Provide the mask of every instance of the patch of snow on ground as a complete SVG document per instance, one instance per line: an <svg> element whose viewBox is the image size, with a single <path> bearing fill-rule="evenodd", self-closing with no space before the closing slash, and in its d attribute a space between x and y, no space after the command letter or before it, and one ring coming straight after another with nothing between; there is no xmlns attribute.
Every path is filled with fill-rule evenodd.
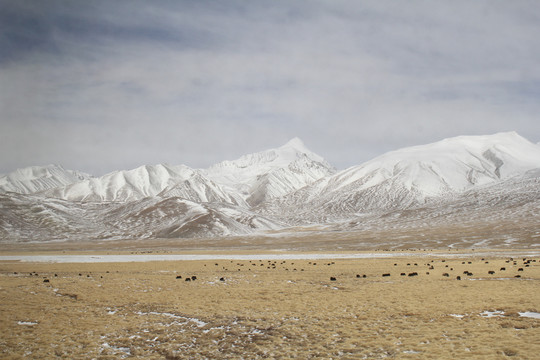
<svg viewBox="0 0 540 360"><path fill-rule="evenodd" d="M194 318L186 318L190 321L193 322L199 327L203 327L207 325L207 323L198 319Z"/></svg>
<svg viewBox="0 0 540 360"><path fill-rule="evenodd" d="M23 321L18 321L18 325L22 325L31 326L39 324L37 323L39 322Z"/></svg>
<svg viewBox="0 0 540 360"><path fill-rule="evenodd" d="M489 311L485 311L479 314L479 315L486 318L497 317L503 317L505 313L503 312L505 311L492 311L494 312Z"/></svg>
<svg viewBox="0 0 540 360"><path fill-rule="evenodd" d="M518 314L522 317L532 318L536 319L540 319L540 313L534 312L530 312L526 311L528 312L519 312Z"/></svg>
<svg viewBox="0 0 540 360"><path fill-rule="evenodd" d="M102 344L102 348L110 348L114 350L120 351L126 354L127 355L131 355L131 351L130 348L126 347L119 347L113 346L105 342L105 343Z"/></svg>
<svg viewBox="0 0 540 360"><path fill-rule="evenodd" d="M163 316L171 318L180 320L184 320L187 322L191 322L195 323L198 327L203 327L207 325L207 323L199 319L181 316L174 314L170 313L150 312L147 313L138 311L140 312L136 312L137 315L154 315Z"/></svg>
<svg viewBox="0 0 540 360"><path fill-rule="evenodd" d="M411 350L406 350L402 352L405 354L417 354L421 353L419 351Z"/></svg>

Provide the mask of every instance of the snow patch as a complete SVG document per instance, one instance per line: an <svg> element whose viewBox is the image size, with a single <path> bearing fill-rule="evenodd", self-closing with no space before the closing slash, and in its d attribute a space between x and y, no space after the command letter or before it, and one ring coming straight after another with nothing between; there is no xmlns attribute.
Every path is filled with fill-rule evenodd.
<svg viewBox="0 0 540 360"><path fill-rule="evenodd" d="M420 351L410 350L404 350L403 353L406 354L417 354L421 353Z"/></svg>
<svg viewBox="0 0 540 360"><path fill-rule="evenodd" d="M503 311L499 311L495 310L497 311L485 311L479 314L481 316L486 318L499 317L504 317L505 312Z"/></svg>
<svg viewBox="0 0 540 360"><path fill-rule="evenodd" d="M518 314L522 317L532 318L536 319L540 319L540 313L536 312L532 312L529 311L525 312L519 312Z"/></svg>
<svg viewBox="0 0 540 360"><path fill-rule="evenodd" d="M31 326L37 325L38 323L39 322L25 321L18 321L18 325Z"/></svg>

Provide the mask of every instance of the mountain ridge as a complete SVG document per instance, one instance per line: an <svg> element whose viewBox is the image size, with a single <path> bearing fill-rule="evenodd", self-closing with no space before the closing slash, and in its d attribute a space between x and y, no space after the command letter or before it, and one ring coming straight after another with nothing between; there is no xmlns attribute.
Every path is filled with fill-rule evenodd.
<svg viewBox="0 0 540 360"><path fill-rule="evenodd" d="M0 176L0 192L13 192L23 194L30 194L65 185L75 182L91 178L90 175L80 171L64 169L61 165L52 164L43 166L33 166L17 169L10 173Z"/></svg>
<svg viewBox="0 0 540 360"><path fill-rule="evenodd" d="M512 203L510 195L501 195L515 206L524 208L510 213L502 208L495 208L493 217L513 216L517 222L526 214L538 218L534 205L540 201L540 190L534 187L540 182L540 147L514 132L482 136L463 136L445 139L434 143L409 147L388 152L362 164L338 171L320 156L310 151L299 138L294 138L280 147L242 156L235 160L224 161L205 169L193 169L185 165L159 164L112 172L101 177L97 177L53 165L21 169L0 178L0 228L0 242L27 241L35 236L47 239L112 239L208 237L260 234L285 228L318 224L333 230L353 231L378 225L388 227L389 214L414 213L425 208L445 215L447 206L461 206L472 213L489 209L483 199L497 198L498 194L514 194L520 199L531 197L532 204L524 200ZM478 207L466 199L467 195L479 197ZM421 220L411 217L411 222Z"/></svg>
<svg viewBox="0 0 540 360"><path fill-rule="evenodd" d="M320 156L310 151L299 138L295 137L281 147L245 155L235 160L225 160L210 167L203 171L210 179L244 195L247 202L252 206L256 205L268 199L279 197L312 183L321 178L335 172L335 168Z"/></svg>
<svg viewBox="0 0 540 360"><path fill-rule="evenodd" d="M261 213L268 214L280 213L286 216L298 216L300 208L301 217L307 220L321 218L320 213L328 213L332 219L343 219L342 214L346 217L359 212L383 211L420 205L431 199L454 195L480 185L492 183L512 177L540 167L540 147L523 138L514 132L484 136L464 136L446 139L430 144L404 148L386 153L362 164L343 170L279 199L276 204L267 204ZM294 209L291 214L283 213L283 209Z"/></svg>

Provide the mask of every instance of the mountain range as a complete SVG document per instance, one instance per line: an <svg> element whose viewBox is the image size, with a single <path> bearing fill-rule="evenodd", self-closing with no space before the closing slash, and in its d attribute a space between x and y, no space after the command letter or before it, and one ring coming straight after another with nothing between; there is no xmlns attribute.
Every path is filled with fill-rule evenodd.
<svg viewBox="0 0 540 360"><path fill-rule="evenodd" d="M435 227L452 230L452 226L469 230L461 237L474 237L474 226L484 229L500 228L500 234L489 235L507 241L513 240L534 245L539 236L535 227L540 221L540 145L532 143L514 132L483 136L463 136L446 139L435 143L396 150L359 165L338 171L322 157L312 152L297 137L278 148L243 156L236 160L222 162L205 169L194 169L184 165L148 165L130 170L117 171L98 177L52 165L20 169L0 177L0 243L10 243L61 240L83 241L124 239L187 238L204 238L240 235L277 236L291 234L361 234L367 232L390 232L393 237L403 236L402 232L421 229L428 233ZM503 224L521 224L507 227L502 231Z"/></svg>

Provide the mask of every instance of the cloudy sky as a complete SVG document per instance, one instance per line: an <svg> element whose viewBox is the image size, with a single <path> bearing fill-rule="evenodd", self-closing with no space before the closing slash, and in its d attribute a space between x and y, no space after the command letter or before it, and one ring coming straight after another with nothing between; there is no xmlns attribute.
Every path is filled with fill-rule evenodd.
<svg viewBox="0 0 540 360"><path fill-rule="evenodd" d="M99 175L118 169L130 169L144 164L171 163L201 168L226 159L234 159L243 154L280 146L295 136L338 168L356 165L387 151L459 135L489 134L514 130L535 143L540 141L540 1L352 1L329 0L173 1L108 1L0 0L0 174L20 167L53 163Z"/></svg>

